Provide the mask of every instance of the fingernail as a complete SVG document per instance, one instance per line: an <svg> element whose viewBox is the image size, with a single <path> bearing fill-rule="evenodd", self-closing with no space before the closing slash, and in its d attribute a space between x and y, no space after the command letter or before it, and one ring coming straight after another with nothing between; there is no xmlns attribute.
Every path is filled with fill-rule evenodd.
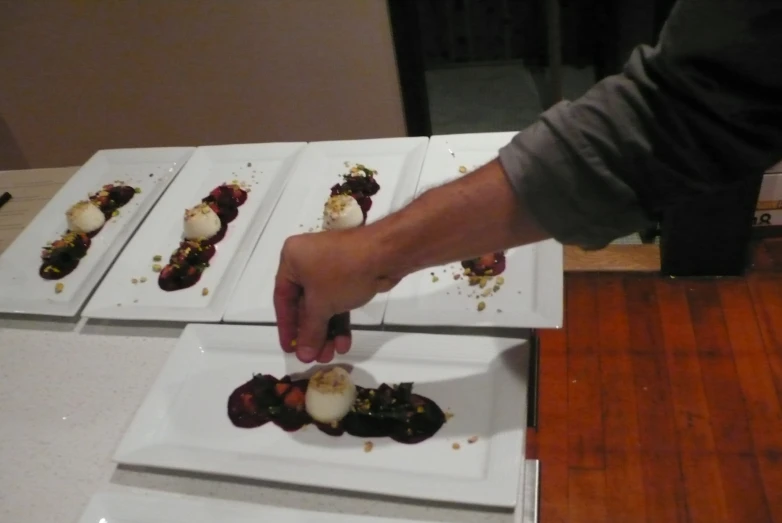
<svg viewBox="0 0 782 523"><path fill-rule="evenodd" d="M304 363L311 363L316 359L318 355L318 351L310 347L306 347L302 346L297 348L296 353L298 358Z"/></svg>

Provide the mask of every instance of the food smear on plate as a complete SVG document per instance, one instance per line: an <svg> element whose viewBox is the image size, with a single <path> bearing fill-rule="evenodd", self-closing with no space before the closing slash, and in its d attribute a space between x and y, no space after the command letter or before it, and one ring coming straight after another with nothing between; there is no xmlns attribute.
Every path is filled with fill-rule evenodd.
<svg viewBox="0 0 782 523"><path fill-rule="evenodd" d="M506 268L506 256L504 250L485 254L475 258L462 261L460 270L454 270L452 274L453 280L463 280L468 282L470 289L466 292L466 296L478 300L476 307L478 312L484 311L487 305L485 300L500 291L506 280L502 275ZM475 169L460 164L458 172L462 175ZM434 272L430 272L432 284L440 281L440 276ZM442 271L448 273L448 268L443 266ZM462 295L462 290L458 289L457 294ZM497 312L503 312L499 308Z"/></svg>
<svg viewBox="0 0 782 523"><path fill-rule="evenodd" d="M467 295L479 300L476 308L479 313L486 309L486 299L500 291L506 279L500 275L505 271L506 265L506 261L505 252L501 252L490 253L474 259L462 261L461 264L463 270L461 275L456 275L458 280L461 277L467 280L469 285L473 290Z"/></svg>
<svg viewBox="0 0 782 523"><path fill-rule="evenodd" d="M349 168L349 172L342 175L342 183L338 183L331 187L331 197L342 196L349 196L353 198L359 206L363 217L361 224L366 223L368 213L372 206L372 197L378 193L380 186L376 180L377 171L369 168L361 164L356 164ZM345 214L354 212L351 207L346 206L342 211ZM332 219L330 223L343 223L338 220ZM324 215L324 228L328 227ZM325 205L328 209L331 199Z"/></svg>
<svg viewBox="0 0 782 523"><path fill-rule="evenodd" d="M163 291L176 291L191 287L199 281L204 270L209 267L209 262L216 253L216 245L224 238L229 224L238 216L239 208L246 202L249 190L235 181L230 184L223 184L215 188L197 205L185 211L183 221L183 235L184 239L170 257L167 265L160 267L157 263L153 267L154 272L159 272L158 285ZM207 296L208 292L202 292L202 296Z"/></svg>
<svg viewBox="0 0 782 523"><path fill-rule="evenodd" d="M267 374L259 374L233 391L228 400L228 417L237 428L256 428L271 422L288 432L294 432L312 424L325 434L336 437L345 434L364 439L387 437L404 444L415 444L431 438L446 422L446 413L431 399L413 393L413 383L402 383L395 385L382 384L377 388L364 388L353 384L348 372L340 367L317 371L310 379L293 380L289 375L279 379Z"/></svg>
<svg viewBox="0 0 782 523"><path fill-rule="evenodd" d="M474 277L493 276L495 277L500 275L505 271L506 265L506 260L505 253L501 251L484 255L480 257L468 260L462 261L461 264L466 274Z"/></svg>
<svg viewBox="0 0 782 523"><path fill-rule="evenodd" d="M60 280L75 270L81 259L85 257L94 237L101 231L106 221L119 214L119 209L127 204L141 190L120 182L105 185L97 192L88 196L87 200L80 201L73 205L66 211L67 231L61 238L46 245L43 249L41 255L42 263L38 272L42 278L48 280Z"/></svg>

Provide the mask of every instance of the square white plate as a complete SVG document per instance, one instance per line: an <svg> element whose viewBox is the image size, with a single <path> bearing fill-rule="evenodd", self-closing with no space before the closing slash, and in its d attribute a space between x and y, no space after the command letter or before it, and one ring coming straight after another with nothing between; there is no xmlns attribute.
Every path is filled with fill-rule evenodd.
<svg viewBox="0 0 782 523"><path fill-rule="evenodd" d="M272 299L275 276L283 243L289 236L319 229L324 204L334 184L340 182L340 174L347 172L346 161L351 164L360 163L378 171L377 180L381 187L373 202L367 221L373 222L396 210L413 197L429 138L419 137L330 142L316 142L308 145L268 225L257 246L225 313L224 320L232 322L257 323L275 323L276 319ZM351 320L354 325L381 325L388 295L382 293L361 309L352 312Z"/></svg>
<svg viewBox="0 0 782 523"><path fill-rule="evenodd" d="M506 269L502 275L504 283L495 294L482 296L488 290L470 286L465 278L453 279L463 271L459 263L422 270L403 279L389 294L384 322L388 324L427 326L466 326L528 328L560 328L563 316L563 246L553 240L508 250L506 254ZM429 188L463 176L459 167L464 167L470 172L496 158L501 147L508 143L515 134L511 132L437 136L431 138L418 186L416 197ZM477 305L483 301L486 307L480 312Z"/></svg>
<svg viewBox="0 0 782 523"><path fill-rule="evenodd" d="M255 504L172 494L159 492L132 490L112 491L101 492L93 496L78 523L245 523L424 523L424 522L397 518L391 519L368 516L318 512L273 507Z"/></svg>
<svg viewBox="0 0 782 523"><path fill-rule="evenodd" d="M195 150L189 147L153 148L102 150L94 154L63 186L0 257L0 312L47 315L69 317L76 315L115 258L149 211ZM42 279L38 272L41 262L40 256L42 248L47 242L57 240L67 229L65 213L74 204L99 190L103 185L120 181L141 189L116 217L112 218L94 238L87 254L72 273L60 280L64 287L61 293L55 295L54 288L57 282Z"/></svg>
<svg viewBox="0 0 782 523"><path fill-rule="evenodd" d="M118 259L84 310L83 316L106 319L219 322L229 297L288 180L288 176L306 143L271 143L199 147L178 178L164 195ZM217 252L197 284L187 289L169 292L160 289L157 282L158 274L153 271L153 256L162 255L161 266L165 264L182 239L184 210L197 204L215 187L235 180L247 184L251 187L246 203L240 207L238 217L230 223L224 239L217 244Z"/></svg>
<svg viewBox="0 0 782 523"><path fill-rule="evenodd" d="M430 398L455 416L433 437L414 446L376 438L371 452L363 451L364 439L348 436L330 437L311 427L289 434L271 424L255 429L236 429L227 417L227 399L234 389L259 372L281 376L305 371L310 367L281 352L275 327L191 324L187 327L113 456L118 463L227 475L296 484L469 504L509 507L516 505L525 428L528 348L524 340L358 331L354 333L353 348L339 363L351 366L356 385L375 386L383 382L414 381L414 391ZM473 444L467 443L470 436L479 436Z"/></svg>

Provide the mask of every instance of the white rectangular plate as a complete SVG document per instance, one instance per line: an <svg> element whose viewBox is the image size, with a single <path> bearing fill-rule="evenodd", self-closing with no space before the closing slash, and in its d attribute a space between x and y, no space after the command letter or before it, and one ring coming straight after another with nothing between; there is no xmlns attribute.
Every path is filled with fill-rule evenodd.
<svg viewBox="0 0 782 523"><path fill-rule="evenodd" d="M0 257L0 312L72 317L76 315L115 258L149 211L196 149L187 147L173 148L153 148L102 150L94 154L63 186ZM38 273L41 262L40 256L42 248L47 242L57 240L67 229L65 213L75 203L100 190L102 186L119 181L142 189L127 205L120 209L119 215L111 219L93 239L88 253L73 272L59 281L63 286L62 292L56 294L54 289L58 282L43 280Z"/></svg>
<svg viewBox="0 0 782 523"><path fill-rule="evenodd" d="M348 436L330 437L311 427L289 434L271 424L255 429L236 429L227 417L227 399L234 389L259 372L278 376L305 371L308 367L280 350L275 327L189 324L113 456L119 463L227 475L296 484L469 504L509 507L516 505L526 416L527 352L526 341L483 337L354 331L353 348L339 363L351 366L356 385L375 386L383 382L414 381L414 391L430 398L453 416L433 438L413 446L376 438L371 452L363 451L364 439ZM471 436L479 437L472 445L467 442Z"/></svg>
<svg viewBox="0 0 782 523"><path fill-rule="evenodd" d="M496 292L492 292L493 282L485 288L470 287L466 278L453 279L462 273L460 262L423 270L406 277L390 292L384 320L386 324L426 326L466 326L528 328L561 327L563 314L563 253L561 244L552 240L509 250L506 254L506 269L502 276L504 281ZM431 138L418 186L416 197L429 188L463 176L462 170L470 172L496 158L500 148L511 140L515 133L489 133L484 134L437 136ZM485 306L480 312L478 308L482 301Z"/></svg>
<svg viewBox="0 0 782 523"><path fill-rule="evenodd" d="M287 182L289 172L304 147L305 143L270 143L199 147L181 174L162 198L117 261L85 308L83 316L108 319L218 322L222 317L228 299ZM161 266L165 264L182 239L184 210L197 204L215 187L235 180L250 185L250 190L246 203L240 207L238 217L230 223L224 239L217 244L217 252L197 284L187 289L170 292L162 291L157 284L158 274L153 272L154 256L162 256Z"/></svg>
<svg viewBox="0 0 782 523"><path fill-rule="evenodd" d="M313 143L308 145L268 225L257 246L225 313L224 320L232 322L257 323L272 323L276 321L272 297L280 252L284 242L289 236L319 229L324 202L329 198L331 187L340 181L340 174L347 172L346 162L351 164L360 163L376 170L380 191L372 198L373 202L367 221L372 223L397 209L413 196L429 138L420 137ZM351 314L352 323L358 325L378 325L382 323L387 297L385 293Z"/></svg>
<svg viewBox="0 0 782 523"><path fill-rule="evenodd" d="M79 523L224 523L403 523L423 523L425 522L394 518L394 519L319 512L273 507L255 504L148 491L129 490L101 492L93 496L80 519Z"/></svg>

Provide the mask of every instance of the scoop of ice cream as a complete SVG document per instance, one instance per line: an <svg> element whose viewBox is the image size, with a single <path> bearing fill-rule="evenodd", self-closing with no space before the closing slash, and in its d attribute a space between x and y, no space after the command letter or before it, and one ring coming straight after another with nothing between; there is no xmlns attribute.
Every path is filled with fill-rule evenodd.
<svg viewBox="0 0 782 523"><path fill-rule="evenodd" d="M68 228L71 232L88 234L98 230L105 224L105 216L98 206L90 201L85 200L79 202L74 205L66 212L66 216Z"/></svg>
<svg viewBox="0 0 782 523"><path fill-rule="evenodd" d="M338 366L325 371L318 371L310 378L305 396L305 407L307 412L315 421L327 424L341 421L349 412L351 407L355 401L357 393L356 388L348 372Z"/></svg>
<svg viewBox="0 0 782 523"><path fill-rule="evenodd" d="M323 219L323 228L327 230L338 230L352 228L362 225L364 221L363 213L356 199L348 195L336 195L330 197L324 206Z"/></svg>
<svg viewBox="0 0 782 523"><path fill-rule="evenodd" d="M216 235L220 230L222 225L219 216L213 211L209 205L203 203L185 211L184 222L184 235L185 239L189 240L208 239Z"/></svg>

